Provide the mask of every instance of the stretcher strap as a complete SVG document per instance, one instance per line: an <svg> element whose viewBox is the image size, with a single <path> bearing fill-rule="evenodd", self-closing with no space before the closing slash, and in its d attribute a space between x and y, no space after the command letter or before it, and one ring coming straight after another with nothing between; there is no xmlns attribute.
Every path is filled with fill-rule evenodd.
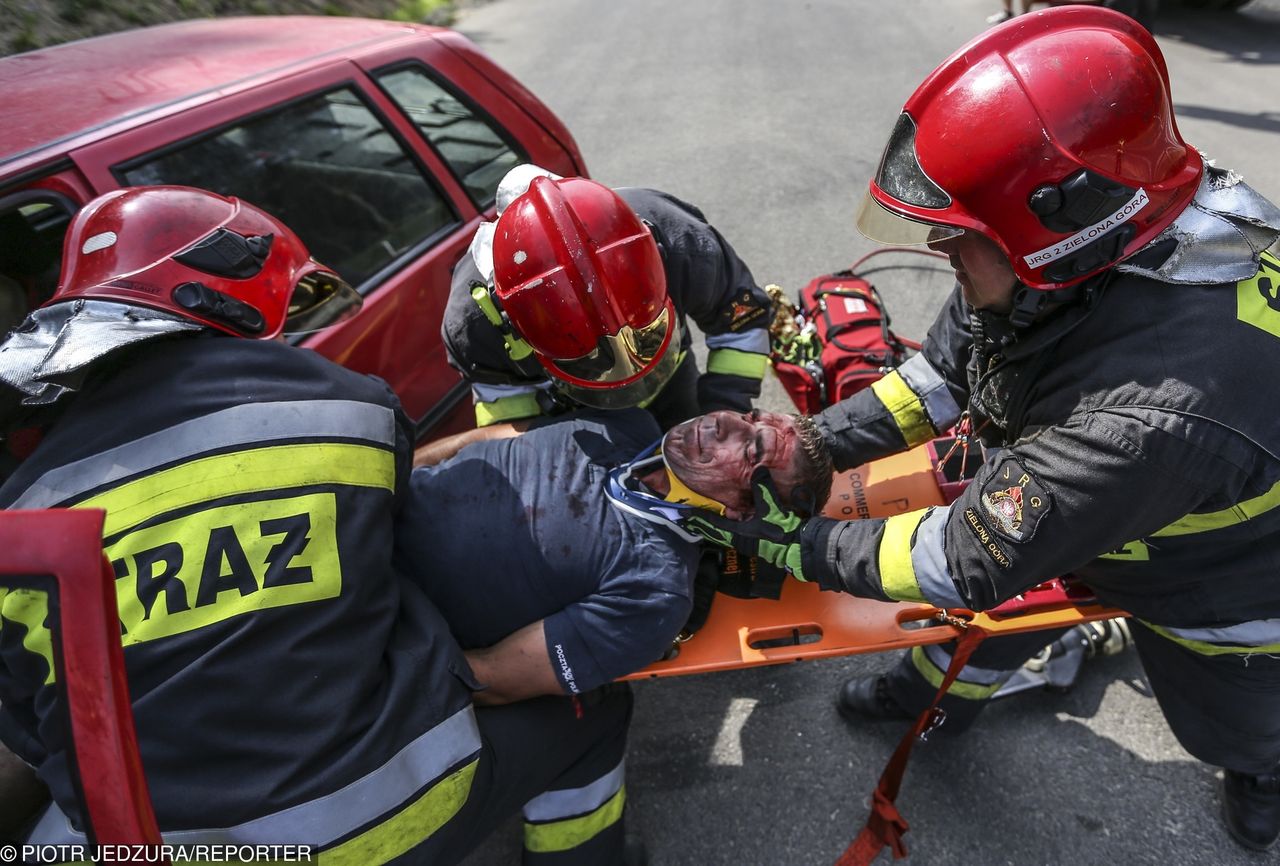
<svg viewBox="0 0 1280 866"><path fill-rule="evenodd" d="M970 625L959 640L944 678L930 706L920 714L912 727L902 739L887 764L872 795L871 810L865 826L835 862L835 866L869 866L885 846L890 847L895 860L905 858L908 853L902 838L909 826L896 807L895 802L914 743L943 722L947 713L937 706L986 633L983 629Z"/></svg>

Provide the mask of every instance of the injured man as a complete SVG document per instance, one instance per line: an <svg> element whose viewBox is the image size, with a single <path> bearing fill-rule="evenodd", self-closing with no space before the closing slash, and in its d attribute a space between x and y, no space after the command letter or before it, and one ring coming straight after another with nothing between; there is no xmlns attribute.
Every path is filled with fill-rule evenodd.
<svg viewBox="0 0 1280 866"><path fill-rule="evenodd" d="M661 658L689 618L700 549L693 536L679 530L679 508L708 507L736 520L751 515L751 477L758 468L767 468L785 503L802 511L819 511L830 493L832 469L814 424L808 418L764 412L712 412L677 425L665 437L647 411L632 409L561 416L516 437L477 442L439 465L413 471L408 502L396 533L398 565L421 583L453 629L483 689L475 695L477 704L506 703L540 695L573 694L590 690Z"/></svg>

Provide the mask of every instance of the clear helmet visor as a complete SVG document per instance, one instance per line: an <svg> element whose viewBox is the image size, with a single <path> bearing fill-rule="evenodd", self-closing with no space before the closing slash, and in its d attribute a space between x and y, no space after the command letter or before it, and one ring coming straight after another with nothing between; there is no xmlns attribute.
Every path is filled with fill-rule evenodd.
<svg viewBox="0 0 1280 866"><path fill-rule="evenodd" d="M309 272L299 279L291 296L283 331L286 335L296 335L314 332L354 317L362 307L363 299L351 286L331 272L317 269Z"/></svg>
<svg viewBox="0 0 1280 866"><path fill-rule="evenodd" d="M923 245L957 237L964 233L963 228L908 219L885 208L868 191L864 196L857 217L857 228L862 235L875 242L892 245Z"/></svg>

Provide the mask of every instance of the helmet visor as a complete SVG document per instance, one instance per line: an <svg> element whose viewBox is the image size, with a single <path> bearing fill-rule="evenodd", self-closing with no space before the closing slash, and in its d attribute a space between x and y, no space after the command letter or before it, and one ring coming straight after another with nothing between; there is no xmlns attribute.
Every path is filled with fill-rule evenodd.
<svg viewBox="0 0 1280 866"><path fill-rule="evenodd" d="M885 208L868 191L864 196L857 218L857 227L860 233L872 241L893 245L923 245L956 237L964 233L963 228L919 221L908 219Z"/></svg>
<svg viewBox="0 0 1280 866"><path fill-rule="evenodd" d="M354 317L361 308L364 299L348 284L334 273L320 268L307 273L298 280L291 297L283 330L284 334L293 335L311 333Z"/></svg>
<svg viewBox="0 0 1280 866"><path fill-rule="evenodd" d="M655 399L679 367L684 355L678 349L677 342L674 338L668 349L648 373L631 382L613 387L587 387L562 381L557 382L558 389L576 402L590 407L604 409L617 409L631 407L646 407Z"/></svg>
<svg viewBox="0 0 1280 866"><path fill-rule="evenodd" d="M638 328L623 326L617 334L601 336L593 352L580 358L554 361L554 365L570 378L606 386L610 383L619 383L639 376L652 367L667 343L669 332L674 340L677 330L669 304L648 324Z"/></svg>

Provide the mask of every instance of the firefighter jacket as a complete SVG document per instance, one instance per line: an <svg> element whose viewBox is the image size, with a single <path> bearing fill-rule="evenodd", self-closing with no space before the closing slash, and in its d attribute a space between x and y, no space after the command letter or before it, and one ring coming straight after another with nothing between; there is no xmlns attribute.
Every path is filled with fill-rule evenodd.
<svg viewBox="0 0 1280 866"><path fill-rule="evenodd" d="M697 401L703 412L721 409L748 410L759 393L769 354L769 299L734 250L697 208L665 193L642 188L621 188L615 192L649 225L662 255L669 294L679 319L682 333L681 353L686 355L692 342L686 320L692 319L704 334L709 352L706 372L697 381ZM442 335L450 362L472 385L478 426L536 416L550 406L548 374L530 353L516 359L509 354L503 334L471 296L471 288L485 282L472 256L466 256L456 267L442 326Z"/></svg>
<svg viewBox="0 0 1280 866"><path fill-rule="evenodd" d="M1175 284L1113 269L1087 281L1078 302L1065 305L1020 333L984 314L972 319L957 289L933 326L923 352L867 390L817 417L838 469L923 442L952 426L966 405L984 438L998 445L957 502L876 521L810 520L803 535L804 575L826 587L873 598L925 601L944 607L988 608L1046 579L1069 572L1081 578L1103 599L1150 623L1162 634L1202 653L1280 652L1280 429L1274 411L1280 395L1280 260L1265 252L1238 269L1253 275L1230 283Z"/></svg>
<svg viewBox="0 0 1280 866"><path fill-rule="evenodd" d="M420 590L391 570L392 525L408 476L412 448L408 423L385 384L288 345L207 335L169 339L126 351L123 363L113 358L73 396L38 448L0 490L0 503L9 508L105 508L104 549L114 569L124 655L142 757L160 827L169 843L306 843L331 852L334 862L378 863L413 848L465 803L481 745L470 700L470 671L439 614ZM0 588L0 735L50 786L55 801L29 838L38 843L83 843L83 829L68 775L68 735L57 698L46 594Z"/></svg>

